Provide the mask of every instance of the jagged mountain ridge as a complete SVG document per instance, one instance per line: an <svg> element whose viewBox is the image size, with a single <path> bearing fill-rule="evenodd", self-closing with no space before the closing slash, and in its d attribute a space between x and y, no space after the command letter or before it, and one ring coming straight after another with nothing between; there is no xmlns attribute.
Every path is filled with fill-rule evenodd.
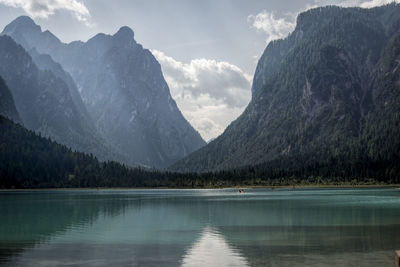
<svg viewBox="0 0 400 267"><path fill-rule="evenodd" d="M110 148L106 146L104 140L98 135L96 130L89 120L76 106L71 96L68 86L63 80L52 73L51 71L39 69L33 61L30 55L19 45L14 40L7 36L0 36L0 74L6 82L13 96L16 107L21 118L22 124L29 129L40 133L44 136L52 138L55 141L66 145L74 150L83 151L96 155L99 159L103 160L120 159Z"/></svg>
<svg viewBox="0 0 400 267"><path fill-rule="evenodd" d="M205 144L203 140L182 115L170 94L168 86L163 77L160 65L149 50L145 49L134 40L134 33L129 27L123 27L114 35L99 34L84 43L79 41L68 44L61 43L54 35L47 31L42 32L40 27L27 17L20 17L5 27L3 34L10 36L28 50L34 49L40 54L47 54L72 76L84 103L98 130L112 146L122 153L129 156L132 162L150 166L164 167L189 154Z"/></svg>
<svg viewBox="0 0 400 267"><path fill-rule="evenodd" d="M398 62L400 54L396 48L400 34L400 5L393 4L371 9L328 7L313 9L299 15L296 28L286 39L270 42L258 64L253 83L253 94L252 101L241 116L229 126L221 136L205 147L172 166L170 170L187 171L204 171L233 168L264 163L287 156L318 155L322 158L331 157L349 157L356 158L355 153L373 158L378 157L389 158L398 153L399 141L399 75Z"/></svg>

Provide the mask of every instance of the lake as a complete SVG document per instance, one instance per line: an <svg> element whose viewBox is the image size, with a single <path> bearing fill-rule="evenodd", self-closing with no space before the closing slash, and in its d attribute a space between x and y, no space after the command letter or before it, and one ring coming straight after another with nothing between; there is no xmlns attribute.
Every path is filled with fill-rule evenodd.
<svg viewBox="0 0 400 267"><path fill-rule="evenodd" d="M400 189L253 189L240 194L234 189L221 190L85 190L0 192L0 265L5 266L219 266L394 266L394 250L400 249Z"/></svg>

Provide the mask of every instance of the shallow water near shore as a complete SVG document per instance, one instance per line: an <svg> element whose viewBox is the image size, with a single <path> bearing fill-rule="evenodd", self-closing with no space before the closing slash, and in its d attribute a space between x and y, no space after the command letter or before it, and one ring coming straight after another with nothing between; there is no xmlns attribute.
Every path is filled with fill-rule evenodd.
<svg viewBox="0 0 400 267"><path fill-rule="evenodd" d="M394 266L394 250L400 249L400 190L392 188L379 189L369 188L365 189L247 189L244 194L239 194L236 189L209 190L82 190L0 192L0 265L7 266L219 266Z"/></svg>

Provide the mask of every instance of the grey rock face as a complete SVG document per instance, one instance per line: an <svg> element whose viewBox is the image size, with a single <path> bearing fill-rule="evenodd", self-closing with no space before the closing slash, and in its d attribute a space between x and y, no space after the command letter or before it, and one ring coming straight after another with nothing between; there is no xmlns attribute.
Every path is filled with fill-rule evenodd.
<svg viewBox="0 0 400 267"><path fill-rule="evenodd" d="M67 84L70 94L75 105L78 109L80 113L84 116L87 121L86 123L91 127L94 128L94 126L92 122L85 106L82 100L77 87L76 87L75 83L70 75L66 72L64 70L60 64L55 62L49 55L43 54L39 54L34 47L33 49L27 52L31 55L33 61L40 70L52 72L55 76L63 80Z"/></svg>
<svg viewBox="0 0 400 267"><path fill-rule="evenodd" d="M21 120L18 113L11 93L2 77L0 77L0 115L2 115L12 120L17 123L21 123Z"/></svg>
<svg viewBox="0 0 400 267"><path fill-rule="evenodd" d="M164 167L183 157L205 145L204 141L185 119L182 115L170 94L168 86L165 81L159 64L150 51L145 49L134 40L134 33L129 27L123 27L114 35L99 34L86 42L75 42L68 44L61 43L55 36L48 32L42 32L29 18L21 17L12 22L4 29L3 33L10 36L27 49L36 49L39 54L48 54L70 74L76 84L81 97L97 129L113 147L123 154L129 156L129 164L139 164L157 167Z"/></svg>
<svg viewBox="0 0 400 267"><path fill-rule="evenodd" d="M30 55L21 46L17 44L9 36L0 36L0 74L6 82L12 94L23 124L27 128L40 133L45 136L50 137L57 142L66 145L75 150L82 151L96 155L100 160L118 159L108 147L104 144L104 140L97 134L95 129L84 115L76 106L70 94L68 86L64 81L49 71L40 70L34 63Z"/></svg>
<svg viewBox="0 0 400 267"><path fill-rule="evenodd" d="M258 63L254 78L252 91L253 95L252 100L242 115L227 128L223 134L211 143L170 167L173 171L207 171L236 168L246 166L269 163L286 155L300 157L318 152L326 157L331 156L345 155L355 147L361 151L372 144L380 144L380 148L369 149L375 154L390 154L392 147L381 148L389 139L393 145L399 142L391 132L398 126L398 104L399 90L397 60L398 50L395 45L389 45L399 36L400 6L394 4L372 9L329 7L312 9L299 15L296 28L287 38L270 43ZM393 67L387 71L383 71L386 64Z"/></svg>

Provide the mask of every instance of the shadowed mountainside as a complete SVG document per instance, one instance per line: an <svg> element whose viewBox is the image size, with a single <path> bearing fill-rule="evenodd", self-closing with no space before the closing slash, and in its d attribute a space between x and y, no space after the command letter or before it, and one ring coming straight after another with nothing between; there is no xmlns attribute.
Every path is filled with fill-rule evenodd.
<svg viewBox="0 0 400 267"><path fill-rule="evenodd" d="M253 83L253 96L251 102L243 114L227 128L221 136L203 148L169 168L175 171L205 171L238 168L237 167L263 164L268 166L269 162L293 158L303 158L302 162L308 161L309 165L317 166L322 160L332 159L331 168L335 168L334 162L339 160L351 162L384 160L390 162L399 158L400 144L400 68L400 5L393 4L372 9L329 7L312 9L299 15L296 28L286 39L270 42L258 64Z"/></svg>
<svg viewBox="0 0 400 267"><path fill-rule="evenodd" d="M180 159L203 146L205 142L186 120L181 113L171 95L167 84L164 79L160 65L149 50L145 49L134 40L134 33L129 27L123 27L114 35L99 34L84 43L79 41L68 44L63 43L49 31L44 31L28 17L20 17L6 26L2 34L11 36L15 41L23 46L26 50L49 56L71 75L83 101L98 131L120 153L128 157L130 163L159 167L164 167ZM49 67L41 58L34 60L40 62L39 66Z"/></svg>

